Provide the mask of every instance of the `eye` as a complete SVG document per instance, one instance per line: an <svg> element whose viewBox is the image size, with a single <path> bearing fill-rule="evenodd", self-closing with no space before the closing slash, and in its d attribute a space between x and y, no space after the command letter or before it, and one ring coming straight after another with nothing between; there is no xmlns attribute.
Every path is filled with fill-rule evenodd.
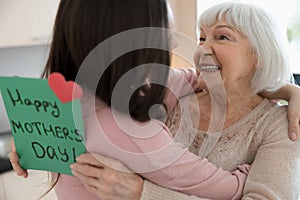
<svg viewBox="0 0 300 200"><path fill-rule="evenodd" d="M225 35L219 35L218 38L218 40L230 40L228 39L230 38Z"/></svg>
<svg viewBox="0 0 300 200"><path fill-rule="evenodd" d="M199 40L200 45L201 44L205 42L206 40L206 38L204 37L200 37Z"/></svg>

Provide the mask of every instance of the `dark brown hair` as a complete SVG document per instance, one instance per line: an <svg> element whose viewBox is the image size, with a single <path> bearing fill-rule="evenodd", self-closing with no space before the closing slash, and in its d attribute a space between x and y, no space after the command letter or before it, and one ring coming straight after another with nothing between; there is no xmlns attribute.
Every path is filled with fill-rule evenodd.
<svg viewBox="0 0 300 200"><path fill-rule="evenodd" d="M144 27L157 27L168 28L168 18L166 0L66 0L61 0L56 18L50 53L45 69L43 73L43 77L47 77L51 72L60 72L66 79L75 81L79 69L84 60L88 55L98 44L115 35L124 31ZM161 104L165 93L164 85L156 84L146 84L138 88L132 95L130 99L129 105L123 105L122 100L112 106L111 98L114 88L119 79L128 71L140 65L150 63L157 63L169 66L170 60L168 51L157 49L145 48L129 52L121 56L109 65L101 77L96 89L95 95L103 100L106 104L115 108L120 111L124 111L129 110L130 115L137 120L142 121L149 120L149 109L154 105ZM154 78L165 84L168 74L168 70L160 70L156 67L149 67L144 71L138 71L133 76L132 82L125 85L123 91L129 92L131 87L136 83L147 80L151 82ZM88 84L88 77L78 84L84 85L88 88L93 89L91 85ZM147 42L154 42L156 38L151 37L150 35ZM106 66L95 65L95 72L99 68ZM164 45L168 47L167 40L161 41ZM113 51L113 49L108 49L108 51ZM167 34L165 31L161 34Z"/></svg>

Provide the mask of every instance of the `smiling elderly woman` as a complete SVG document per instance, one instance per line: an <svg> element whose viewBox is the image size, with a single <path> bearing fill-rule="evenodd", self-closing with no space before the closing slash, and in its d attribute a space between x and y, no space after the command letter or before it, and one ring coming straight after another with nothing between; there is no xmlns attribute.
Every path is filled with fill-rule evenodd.
<svg viewBox="0 0 300 200"><path fill-rule="evenodd" d="M284 38L268 13L254 5L234 2L215 5L201 15L199 23L200 31L200 42L199 47L195 54L195 62L207 83L209 92L197 93L189 102L189 109L182 109L178 105L169 121L169 126L172 133L182 135L179 139L188 146L191 151L202 157L207 157L210 161L226 170L232 170L243 163L251 164L251 169L244 188L243 199L298 199L300 186L300 168L299 164L300 156L300 141L292 142L287 138L288 130L287 107L281 107L258 95L262 90L274 91L290 80L291 76L289 70ZM195 112L199 106L201 120L190 122L186 117L186 110L188 110L190 115L189 119L195 119L200 114ZM213 127L221 125L212 119L222 119L217 115L225 116L222 127ZM221 77L222 81L211 80L211 77ZM219 97L226 99L226 105ZM196 134L190 134L197 128Z"/></svg>

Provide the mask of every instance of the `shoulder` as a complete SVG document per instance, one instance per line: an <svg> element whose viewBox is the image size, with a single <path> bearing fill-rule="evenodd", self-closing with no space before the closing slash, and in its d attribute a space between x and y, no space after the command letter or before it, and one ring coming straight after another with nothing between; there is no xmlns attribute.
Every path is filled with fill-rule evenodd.
<svg viewBox="0 0 300 200"><path fill-rule="evenodd" d="M256 125L256 127L259 131L258 135L259 134L261 134L263 144L271 144L269 143L275 144L275 143L279 145L282 144L287 144L292 150L293 146L298 146L295 148L300 150L300 143L291 141L288 136L288 128L289 124L287 114L287 106L282 106L276 103L274 103L270 101L268 101L268 102L264 108L259 112L261 116Z"/></svg>
<svg viewBox="0 0 300 200"><path fill-rule="evenodd" d="M244 190L245 197L251 196L257 198L263 195L277 195L282 199L294 199L299 187L299 170L300 164L299 160L300 156L300 140L296 141L291 141L288 136L288 128L287 107L276 104L265 100L264 106L256 113L259 118L253 130L254 136L260 139L258 140L254 140L254 145L258 145L255 149L255 159L251 165L251 169ZM257 187L258 185L262 186L263 190L259 187Z"/></svg>
<svg viewBox="0 0 300 200"><path fill-rule="evenodd" d="M266 101L265 105L259 112L261 117L260 118L258 122L263 126L271 130L276 130L281 129L286 131L287 133L288 129L288 123L287 110L287 106L282 106L276 103L272 102L268 100L264 100Z"/></svg>

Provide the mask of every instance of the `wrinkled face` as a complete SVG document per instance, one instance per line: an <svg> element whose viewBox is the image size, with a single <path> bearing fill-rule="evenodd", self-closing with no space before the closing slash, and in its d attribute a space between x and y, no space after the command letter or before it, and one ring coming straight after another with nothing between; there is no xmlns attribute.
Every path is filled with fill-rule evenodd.
<svg viewBox="0 0 300 200"><path fill-rule="evenodd" d="M194 55L195 64L200 72L201 71L205 76L205 73L212 73L220 71L225 85L229 86L235 84L239 86L245 86L250 87L250 82L253 75L255 71L256 63L256 58L254 54L251 50L249 43L246 37L234 28L228 25L224 22L220 22L208 27L200 27L200 38L199 45Z"/></svg>

